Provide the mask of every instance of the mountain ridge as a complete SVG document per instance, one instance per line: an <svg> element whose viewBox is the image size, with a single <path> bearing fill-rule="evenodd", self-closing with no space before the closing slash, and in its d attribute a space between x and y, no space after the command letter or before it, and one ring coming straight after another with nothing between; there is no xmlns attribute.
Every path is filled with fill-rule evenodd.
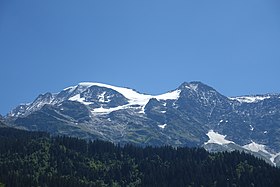
<svg viewBox="0 0 280 187"><path fill-rule="evenodd" d="M181 89L186 85L190 85L194 84L206 86L210 89L216 91L214 88L209 86L205 84L200 81L192 81L190 82L184 82L177 88L170 91L165 92L161 94L155 94L151 95L147 93L143 93L136 90L128 87L124 87L114 86L109 84L94 82L81 82L79 83L75 86L70 86L65 88L61 91L57 93L55 93L47 92L43 94L39 94L39 96L32 102L26 103L22 103L18 106L24 106L32 104L33 102L42 97L51 97L56 96L60 94L64 91L78 87L80 85L88 86L88 87L96 85L97 86L98 85L101 87L111 87L128 89L132 90L142 95L153 96L158 96L163 95L176 90ZM278 93L266 93L264 94L251 94L253 95L248 94L235 96L224 96L232 100L237 100L237 102L239 98L243 98L250 97L252 98L257 97L262 97L267 98L271 96L279 96L280 99L280 94ZM5 115L5 117L10 116L12 112L15 108ZM249 104L250 101L244 99L243 102L246 102L246 100ZM189 87L191 89L195 87Z"/></svg>
<svg viewBox="0 0 280 187"><path fill-rule="evenodd" d="M123 144L132 143L143 145L202 146L209 150L226 149L243 149L259 155L276 165L280 150L280 110L280 94L269 94L249 96L228 97L221 94L213 88L199 81L183 82L177 89L158 95L144 94L130 88L126 88L99 83L83 82L77 85L65 88L61 92L53 94L49 92L39 95L32 103L25 105L20 105L9 113L4 119L14 126L30 130L43 130L55 135L68 135L88 139L101 139ZM217 133L212 137L226 137L230 143L206 143L211 139L209 132Z"/></svg>

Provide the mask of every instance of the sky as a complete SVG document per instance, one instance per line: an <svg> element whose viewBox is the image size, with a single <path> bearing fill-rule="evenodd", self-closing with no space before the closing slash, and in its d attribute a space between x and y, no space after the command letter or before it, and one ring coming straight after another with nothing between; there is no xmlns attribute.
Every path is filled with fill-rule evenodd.
<svg viewBox="0 0 280 187"><path fill-rule="evenodd" d="M221 93L227 96L236 96L252 94L275 93L280 93L280 0L274 0L149 0L51 0L0 0L0 114L5 115L13 108L22 103L32 102L40 93L53 92L58 92L67 87L85 81L106 83L113 85L133 88L141 92L151 94L159 94L175 89L183 82L200 81L213 87Z"/></svg>

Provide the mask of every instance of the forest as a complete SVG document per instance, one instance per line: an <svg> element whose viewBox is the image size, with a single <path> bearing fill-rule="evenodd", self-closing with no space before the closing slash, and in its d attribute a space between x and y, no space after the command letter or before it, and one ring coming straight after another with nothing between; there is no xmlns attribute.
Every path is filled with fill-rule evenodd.
<svg viewBox="0 0 280 187"><path fill-rule="evenodd" d="M52 137L48 134L43 132L31 132L4 127L0 128L0 187L26 187L30 186L53 187L115 187L124 186L131 187L135 186L152 187L189 187L202 187L211 186L215 187L238 186L280 186L280 169L272 166L263 161L248 154L236 151L232 152L210 153L201 148L173 147L168 146L158 147L140 147L129 144L124 146L116 145L112 143L99 140L89 141L71 137Z"/></svg>

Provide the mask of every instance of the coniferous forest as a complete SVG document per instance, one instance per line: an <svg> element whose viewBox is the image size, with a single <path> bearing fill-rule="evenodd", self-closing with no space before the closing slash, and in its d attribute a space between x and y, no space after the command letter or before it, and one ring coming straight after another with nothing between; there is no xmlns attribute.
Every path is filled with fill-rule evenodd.
<svg viewBox="0 0 280 187"><path fill-rule="evenodd" d="M159 187L170 186L174 187L187 186L219 186L223 187L230 186L280 186L280 170L270 165L259 159L247 154L237 152L209 153L201 148L173 148L168 146L162 147L139 147L132 145L119 146L112 143L97 140L90 142L76 138L62 137L50 137L50 134L39 132L31 132L7 128L0 128L0 186L15 187L20 186L24 187L33 186L67 187L90 186L110 186L114 187L119 186L152 186Z"/></svg>

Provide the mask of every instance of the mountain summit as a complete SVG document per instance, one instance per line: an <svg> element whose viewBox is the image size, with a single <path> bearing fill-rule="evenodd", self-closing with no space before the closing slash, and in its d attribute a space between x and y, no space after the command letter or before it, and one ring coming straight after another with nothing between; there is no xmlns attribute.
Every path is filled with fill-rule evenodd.
<svg viewBox="0 0 280 187"><path fill-rule="evenodd" d="M211 151L232 150L245 150L265 159L269 162L278 165L280 158L280 94L273 94L231 97L227 97L221 94L213 88L200 82L185 82L176 89L160 95L150 95L141 93L129 88L119 87L101 83L83 82L67 88L56 94L48 93L39 95L32 103L18 106L5 117L6 121L16 127L32 130L47 131L54 135L68 135L88 139L102 139L122 144L127 143L133 143L141 145L202 146Z"/></svg>

